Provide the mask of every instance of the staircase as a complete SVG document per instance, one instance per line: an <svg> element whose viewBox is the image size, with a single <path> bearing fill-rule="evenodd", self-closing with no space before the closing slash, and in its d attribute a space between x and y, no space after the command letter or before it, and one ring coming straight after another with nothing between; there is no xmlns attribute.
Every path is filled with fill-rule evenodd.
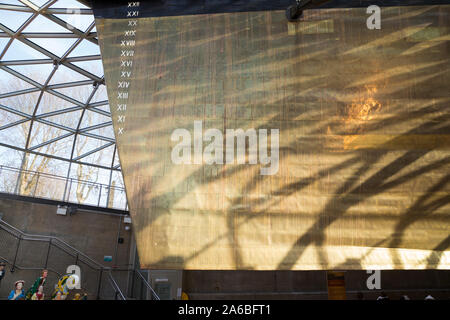
<svg viewBox="0 0 450 320"><path fill-rule="evenodd" d="M81 290L72 290L67 299L71 299L76 292L87 293L89 299L120 300L149 298L159 300L159 298L140 270L125 268L113 268L102 265L62 240L51 236L27 234L0 219L0 262L7 263L6 274L0 284L0 299L6 298L14 286L14 282L18 280L25 280L25 290L29 289L44 268L49 271L44 291L46 298L50 297L59 278L67 272L67 267L74 264L81 269ZM130 280L132 284L130 292L128 296L123 289L128 287ZM140 288L137 295L135 287Z"/></svg>

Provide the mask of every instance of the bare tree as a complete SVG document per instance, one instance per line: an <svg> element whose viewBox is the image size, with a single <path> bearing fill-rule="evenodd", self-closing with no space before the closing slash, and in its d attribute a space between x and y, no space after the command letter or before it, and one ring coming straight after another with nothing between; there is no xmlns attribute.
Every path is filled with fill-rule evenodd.
<svg viewBox="0 0 450 320"><path fill-rule="evenodd" d="M65 181L61 179L60 183L34 172L65 176L69 167L68 162L62 165L59 161L52 158L27 152L23 153L14 150L14 156L6 153L0 154L0 161L7 165L13 165L21 169L22 173L18 175L17 180L12 183L11 176L2 175L4 192L17 192L22 195L37 195L60 199L63 195ZM101 146L103 142L99 140L78 135L76 139L74 135L45 144L69 132L66 130L34 120L21 123L0 133L0 140L7 144L30 148L34 146L43 145L35 150L41 154L54 155L65 157L70 157L72 150L72 144L75 142L74 157ZM35 93L21 94L3 99L0 103L32 116L38 100L39 103L36 114L46 113L61 109L62 100L49 93L33 92ZM74 171L76 180L86 180L92 183L83 183L77 182L76 192L76 202L83 203L88 199L99 178L99 168L87 165L78 164ZM58 115L58 123L73 128L78 128L81 113L71 112ZM11 81L1 83L1 92L12 92L30 88L27 84L17 78L12 78ZM85 102L92 91L82 87L70 87L71 97L81 102ZM0 118L0 127L19 120L21 117L8 112L1 112L5 115ZM99 115L93 112L84 112L83 123L87 127L97 123ZM105 148L91 155L90 160L94 162L104 156ZM12 158L17 159L18 155L23 156L19 167ZM44 119L52 122L51 117ZM46 80L40 79L41 84ZM40 77L35 75L35 79Z"/></svg>

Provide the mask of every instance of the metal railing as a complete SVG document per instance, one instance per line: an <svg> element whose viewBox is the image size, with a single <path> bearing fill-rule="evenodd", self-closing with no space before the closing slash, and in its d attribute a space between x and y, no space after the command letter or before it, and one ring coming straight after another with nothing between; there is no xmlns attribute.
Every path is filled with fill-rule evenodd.
<svg viewBox="0 0 450 320"><path fill-rule="evenodd" d="M150 292L151 294L152 299L159 300L161 299L159 297L148 282L139 270L135 270L135 272L139 277L141 280L146 286Z"/></svg>
<svg viewBox="0 0 450 320"><path fill-rule="evenodd" d="M35 241L39 241L48 242L50 249L52 245L57 247L62 250L68 254L74 255L76 258L76 260L80 260L80 258L84 258L89 263L93 265L93 268L108 268L103 266L80 251L74 248L61 239L52 236L38 235L33 235L27 234L9 224L3 220L0 219L0 225L2 229L11 234L19 239L18 245L16 249L16 252L13 264L13 269L15 262L17 259L18 248L20 247L20 241L24 240ZM44 268L47 268L48 260L48 254L50 250L49 249L47 253L46 262Z"/></svg>
<svg viewBox="0 0 450 320"><path fill-rule="evenodd" d="M108 279L115 292L114 296L114 300L127 300L125 296L119 287L117 283L111 273L110 271L108 274Z"/></svg>
<svg viewBox="0 0 450 320"><path fill-rule="evenodd" d="M153 299L159 300L159 298L151 286L138 270L129 268L109 267L104 266L59 238L51 236L27 234L4 221L0 218L0 231L7 235L13 239L6 239L4 235L0 242L0 261L5 261L10 267L10 272L15 272L16 268L24 271L29 270L33 271L45 269L49 270L60 276L66 272L65 268L69 265L73 264L79 266L82 270L81 285L83 289L97 299L115 299L126 300L127 298L120 286L117 279L127 279L130 274L138 274L140 277L141 286L150 291ZM35 262L36 258L41 263L41 267L28 267L21 265L19 259L23 261L31 260ZM28 242L45 244L46 246L40 246L41 250L30 248ZM27 243L26 257L22 257L19 253L24 251L20 249ZM10 252L10 258L7 258L2 251ZM112 272L119 276L114 278ZM110 285L108 286L102 285L105 283ZM15 244L12 240L17 239ZM1 245L5 245L4 249Z"/></svg>
<svg viewBox="0 0 450 320"><path fill-rule="evenodd" d="M124 210L128 210L128 206L126 196L125 189L121 187L117 187L99 183L61 176L40 172L20 169L3 165L0 165L0 175L11 175L5 180L16 183L8 185L4 183L0 185L0 192L32 197L48 199L72 203ZM24 190L19 186L20 182L30 186ZM86 190L90 190L87 194Z"/></svg>

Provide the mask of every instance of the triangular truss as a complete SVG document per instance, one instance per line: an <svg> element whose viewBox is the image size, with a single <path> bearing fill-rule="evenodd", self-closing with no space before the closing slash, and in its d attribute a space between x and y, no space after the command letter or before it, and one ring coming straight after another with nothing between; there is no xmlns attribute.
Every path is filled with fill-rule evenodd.
<svg viewBox="0 0 450 320"><path fill-rule="evenodd" d="M120 174L120 167L112 126L111 116L107 99L99 46L92 10L81 3L76 9L71 0L70 8L58 7L69 1L48 0L50 1L24 0L4 3L0 0L0 76L0 111L11 115L0 120L0 136L12 128L28 131L24 143L14 143L14 139L0 139L0 147L13 149L24 153L47 157L68 162L70 166L66 176L69 177L71 164L94 167L109 170L111 178L113 170ZM48 148L60 142L66 145L71 141L69 148L56 148L60 152L54 152L55 148ZM8 124L6 119L13 119Z"/></svg>

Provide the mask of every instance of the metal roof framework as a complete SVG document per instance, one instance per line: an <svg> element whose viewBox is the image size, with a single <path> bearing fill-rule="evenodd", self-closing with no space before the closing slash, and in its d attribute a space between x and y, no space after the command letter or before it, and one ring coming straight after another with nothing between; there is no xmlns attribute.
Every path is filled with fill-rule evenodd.
<svg viewBox="0 0 450 320"><path fill-rule="evenodd" d="M7 39L5 46L0 51L0 69L21 80L27 84L27 88L13 91L0 93L0 110L16 116L18 120L0 125L0 133L4 130L24 123L29 122L28 133L24 146L6 143L0 139L0 146L23 152L23 160L27 154L32 154L68 162L67 178L69 178L72 164L84 165L110 171L109 186L111 186L113 172L121 172L112 125L111 116L107 98L95 102L93 98L101 88L105 89L105 83L104 76L100 76L86 68L81 67L75 63L97 61L101 66L101 58L92 10L88 8L68 8L54 7L64 1L50 0L37 5L38 0L22 0L16 4L4 3L0 1L0 14L22 12L30 15L16 30L6 25L0 20L0 39ZM25 59L5 60L6 55L14 42L19 42L46 57L38 59ZM59 129L63 134L33 145L30 140L34 126L43 125ZM15 97L33 93L38 95L35 105L27 112L13 106L2 103L3 99ZM27 27L39 16L43 17L62 28L68 32L27 32ZM51 66L51 71L43 82L37 81L16 70L16 66L43 66ZM61 55L54 53L51 48L42 46L33 41L37 38L44 39L71 39L75 41ZM44 112L39 109L44 94L49 94L68 103L70 107ZM63 156L39 151L44 147L65 139L72 139L71 151ZM82 76L84 80L50 84L55 74L62 66ZM91 23L83 30L62 19L60 15L70 15L74 13L93 17ZM52 121L52 117L68 113L80 115L75 127ZM62 92L61 89L70 89L91 86L89 94L81 101ZM88 41L99 49L97 54L77 55L73 54L82 41ZM81 153L76 149L77 141L82 137L94 139L100 143L96 148L85 148ZM89 156L107 150L111 160L107 165L86 160ZM82 124L87 112L98 115L99 120L87 126ZM112 134L103 135L98 131L103 128L108 128ZM80 7L85 6L80 2Z"/></svg>

